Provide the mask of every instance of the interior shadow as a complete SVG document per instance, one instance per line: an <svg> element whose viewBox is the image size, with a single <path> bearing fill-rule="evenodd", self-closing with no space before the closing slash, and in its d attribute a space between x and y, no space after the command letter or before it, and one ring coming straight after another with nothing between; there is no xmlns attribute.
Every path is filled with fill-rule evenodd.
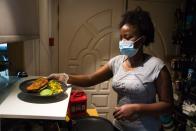
<svg viewBox="0 0 196 131"><path fill-rule="evenodd" d="M41 96L31 96L21 92L21 93L18 94L18 98L23 101L31 103L45 104L49 103L53 103L61 101L67 98L68 95L65 93L60 94L56 96L43 96L45 97Z"/></svg>

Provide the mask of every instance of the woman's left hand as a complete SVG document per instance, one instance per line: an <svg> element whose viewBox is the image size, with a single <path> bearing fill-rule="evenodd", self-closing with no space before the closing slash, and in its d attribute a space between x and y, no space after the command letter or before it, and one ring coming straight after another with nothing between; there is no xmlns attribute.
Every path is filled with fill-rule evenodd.
<svg viewBox="0 0 196 131"><path fill-rule="evenodd" d="M138 105L136 104L126 104L119 107L115 107L115 110L113 114L115 119L120 120L125 120L125 119L133 121L134 120L138 118L137 109Z"/></svg>

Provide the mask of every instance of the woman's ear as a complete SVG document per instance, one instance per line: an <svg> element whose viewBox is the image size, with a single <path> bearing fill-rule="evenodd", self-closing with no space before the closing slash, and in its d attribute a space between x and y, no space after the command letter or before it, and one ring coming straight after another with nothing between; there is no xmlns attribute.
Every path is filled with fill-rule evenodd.
<svg viewBox="0 0 196 131"><path fill-rule="evenodd" d="M146 40L146 36L142 36L141 41L142 44L145 44Z"/></svg>

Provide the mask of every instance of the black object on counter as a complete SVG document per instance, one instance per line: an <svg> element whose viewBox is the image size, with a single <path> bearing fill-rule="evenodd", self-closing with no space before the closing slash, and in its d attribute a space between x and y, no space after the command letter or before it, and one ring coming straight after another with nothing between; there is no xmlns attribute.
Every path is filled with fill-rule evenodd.
<svg viewBox="0 0 196 131"><path fill-rule="evenodd" d="M67 90L67 88L66 84L61 82L61 87L63 91L62 92L53 94L48 96L44 96L40 95L40 91L36 92L29 92L26 88L33 83L36 79L28 79L30 80L26 80L22 82L19 86L19 88L23 94L26 94L24 95L35 97L46 98L46 99L62 95L62 94L67 95L65 91Z"/></svg>
<svg viewBox="0 0 196 131"><path fill-rule="evenodd" d="M21 71L23 72L18 72L17 75L17 77L21 78L25 77L29 77L28 76L27 72Z"/></svg>

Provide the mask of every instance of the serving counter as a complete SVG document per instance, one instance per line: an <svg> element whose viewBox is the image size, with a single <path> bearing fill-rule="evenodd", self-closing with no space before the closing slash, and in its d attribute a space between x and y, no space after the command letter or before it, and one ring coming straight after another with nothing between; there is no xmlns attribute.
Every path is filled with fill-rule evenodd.
<svg viewBox="0 0 196 131"><path fill-rule="evenodd" d="M65 120L65 118L67 114L68 104L70 96L71 91L71 87L68 87L64 94L59 96L57 96L54 98L46 97L42 98L42 97L37 98L33 98L26 96L24 96L21 92L19 88L20 83L26 80L35 78L37 77L27 77L25 78L19 79L18 81L11 85L10 89L8 90L7 95L4 99L0 104L0 119L5 118L9 118L36 119L58 120Z"/></svg>

